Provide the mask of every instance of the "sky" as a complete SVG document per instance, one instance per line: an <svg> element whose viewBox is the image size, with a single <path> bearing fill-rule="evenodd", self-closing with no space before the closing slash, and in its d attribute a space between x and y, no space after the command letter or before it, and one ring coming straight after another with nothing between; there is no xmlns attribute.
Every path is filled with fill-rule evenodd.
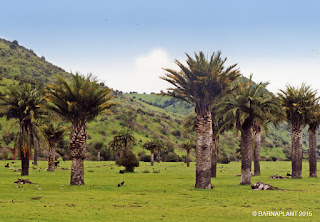
<svg viewBox="0 0 320 222"><path fill-rule="evenodd" d="M50 62L70 72L91 73L111 88L127 92L133 91L149 93L167 89L170 85L160 78L166 73L162 68L171 68L179 70L174 62L176 59L182 62L186 60L185 52L192 56L201 50L209 56L218 50L222 50L222 56L228 58L227 63L229 65L237 63L242 75L249 77L251 73L255 82L270 82L268 89L275 93L280 89L285 89L286 84L300 86L304 81L315 89L320 89L320 1L314 0L213 0L209 1L153 0L86 0L0 0L0 37L11 41L16 40L22 45L45 57Z"/></svg>

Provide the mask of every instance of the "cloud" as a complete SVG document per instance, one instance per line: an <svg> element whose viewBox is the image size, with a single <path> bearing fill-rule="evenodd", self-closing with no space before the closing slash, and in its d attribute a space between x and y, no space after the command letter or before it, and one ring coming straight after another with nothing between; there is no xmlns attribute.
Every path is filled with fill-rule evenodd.
<svg viewBox="0 0 320 222"><path fill-rule="evenodd" d="M133 77L136 79L133 83L138 92L160 92L160 90L165 90L170 87L169 83L168 83L158 77L164 76L165 72L162 68L177 68L175 64L174 65L174 60L170 57L166 51L162 49L154 49L146 54L137 56L134 63Z"/></svg>

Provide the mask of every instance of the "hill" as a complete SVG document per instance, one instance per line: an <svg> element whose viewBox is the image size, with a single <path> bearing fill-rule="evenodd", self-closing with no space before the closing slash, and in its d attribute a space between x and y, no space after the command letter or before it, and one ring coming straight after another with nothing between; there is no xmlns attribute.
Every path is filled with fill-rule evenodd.
<svg viewBox="0 0 320 222"><path fill-rule="evenodd" d="M26 82L35 83L45 83L52 82L55 78L56 75L60 75L65 78L69 78L70 74L66 72L62 69L52 64L45 60L45 57L38 57L36 53L32 49L28 49L22 46L20 46L16 40L12 42L2 39L0 39L0 77L4 77Z"/></svg>

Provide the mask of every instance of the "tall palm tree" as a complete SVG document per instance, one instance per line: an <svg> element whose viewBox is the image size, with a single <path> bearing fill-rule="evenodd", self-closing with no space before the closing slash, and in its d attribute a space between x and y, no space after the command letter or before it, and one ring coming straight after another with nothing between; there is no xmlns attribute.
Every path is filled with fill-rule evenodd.
<svg viewBox="0 0 320 222"><path fill-rule="evenodd" d="M181 144L181 148L185 150L186 150L187 154L187 157L186 161L187 163L187 167L191 166L190 165L190 156L191 150L195 148L197 146L194 143L189 140L189 141L186 142Z"/></svg>
<svg viewBox="0 0 320 222"><path fill-rule="evenodd" d="M44 137L49 146L48 165L48 171L54 172L55 170L55 147L57 143L61 140L62 140L66 133L67 129L66 127L62 126L62 124L58 124L58 125L51 123L49 124L44 125L43 129L42 129Z"/></svg>
<svg viewBox="0 0 320 222"><path fill-rule="evenodd" d="M241 132L241 154L242 158L241 173L241 185L251 184L251 172L252 150L252 128L255 122L262 122L267 121L268 118L271 118L273 112L282 112L279 101L275 97L274 95L266 90L267 83L253 84L251 77L249 81L243 77L234 83L235 90L231 94L226 96L224 100L218 105L218 112L223 113L226 124L230 125L231 122L235 129Z"/></svg>
<svg viewBox="0 0 320 222"><path fill-rule="evenodd" d="M46 99L52 104L49 108L64 118L72 123L72 127L70 135L70 148L72 159L71 176L70 185L84 185L84 167L83 163L86 146L87 133L86 130L86 123L94 119L98 114L110 112L110 107L115 104L110 102L112 98L110 94L112 90L99 84L97 79L92 77L92 74L85 77L79 74L74 74L70 83L61 77L57 77L57 83L49 86L46 96Z"/></svg>
<svg viewBox="0 0 320 222"><path fill-rule="evenodd" d="M150 163L151 161L151 166L155 165L154 164L154 152L162 146L161 141L160 141L157 139L153 139L148 141L143 144L143 148L150 151L151 153L151 158Z"/></svg>
<svg viewBox="0 0 320 222"><path fill-rule="evenodd" d="M226 68L225 67L226 58L221 58L221 51L212 54L208 61L203 52L199 52L198 56L195 52L195 59L191 58L187 53L187 67L177 60L175 62L181 70L177 71L170 69L163 69L168 72L162 79L172 84L176 88L169 88L169 92L161 94L177 98L187 102L195 106L195 111L197 115L197 128L196 132L197 136L196 141L196 181L195 188L210 189L211 187L211 155L213 143L212 142L212 121L211 108L215 100L222 95L223 95L225 87L238 77L240 76L239 72L236 68L235 70L236 64L230 66Z"/></svg>
<svg viewBox="0 0 320 222"><path fill-rule="evenodd" d="M7 120L12 119L16 119L19 126L19 129L16 135L15 142L15 150L20 150L20 155L22 167L21 175L29 175L29 158L32 153L32 148L34 145L34 137L38 136L38 128L37 120L44 118L46 114L44 107L45 107L46 102L43 97L43 91L33 88L27 84L22 85L16 85L12 86L7 90L2 93L0 97L0 115L6 116Z"/></svg>
<svg viewBox="0 0 320 222"><path fill-rule="evenodd" d="M308 123L308 115L313 106L318 99L316 95L316 91L311 89L312 88L304 83L301 86L296 88L287 84L286 90L280 90L280 93L278 93L282 105L286 113L286 118L290 123L292 127L292 179L302 179L302 130Z"/></svg>
<svg viewBox="0 0 320 222"><path fill-rule="evenodd" d="M316 102L310 110L308 114L308 121L309 127L308 131L309 135L309 176L312 177L317 177L317 151L316 153L317 147L317 130L319 126L320 122L320 106L317 100Z"/></svg>
<svg viewBox="0 0 320 222"><path fill-rule="evenodd" d="M254 175L258 177L261 173L260 166L260 161L261 139L261 133L263 129L266 134L269 130L268 127L270 123L271 123L278 128L279 124L285 120L285 114L280 104L280 100L271 93L270 93L268 97L267 94L264 98L264 101L261 101L261 104L273 103L278 104L268 108L267 109L267 110L263 108L263 109L266 113L264 114L266 114L264 119L256 118L252 128L253 134L253 141L254 149L253 147L254 155L253 153L254 165Z"/></svg>

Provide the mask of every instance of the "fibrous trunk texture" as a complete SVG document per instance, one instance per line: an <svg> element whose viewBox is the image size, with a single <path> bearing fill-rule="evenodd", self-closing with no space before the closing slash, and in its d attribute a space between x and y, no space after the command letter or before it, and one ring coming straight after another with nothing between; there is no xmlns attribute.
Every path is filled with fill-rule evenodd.
<svg viewBox="0 0 320 222"><path fill-rule="evenodd" d="M197 127L196 150L196 182L195 187L205 189L211 189L211 169L212 147L212 138L213 134L212 127L212 122L211 111L208 110L201 113L197 113Z"/></svg>
<svg viewBox="0 0 320 222"><path fill-rule="evenodd" d="M190 165L190 150L188 150L187 153L187 158L186 163L187 161L187 167L191 166Z"/></svg>
<svg viewBox="0 0 320 222"><path fill-rule="evenodd" d="M259 126L255 126L254 129L254 175L256 176L260 176L260 158L261 140L261 128Z"/></svg>
<svg viewBox="0 0 320 222"><path fill-rule="evenodd" d="M154 153L155 152L151 151L151 158L150 163L151 161L151 166L154 166Z"/></svg>
<svg viewBox="0 0 320 222"><path fill-rule="evenodd" d="M28 150L25 154L22 150L20 153L21 163L21 173L22 177L24 175L29 175L29 152Z"/></svg>
<svg viewBox="0 0 320 222"><path fill-rule="evenodd" d="M316 134L316 129L309 128L309 168L310 172L309 175L311 177L317 177L317 155L316 151L317 147Z"/></svg>
<svg viewBox="0 0 320 222"><path fill-rule="evenodd" d="M97 156L97 161L100 161L101 153L102 152L98 151Z"/></svg>
<svg viewBox="0 0 320 222"><path fill-rule="evenodd" d="M301 124L297 123L293 123L292 126L292 179L301 179L302 177L302 128Z"/></svg>
<svg viewBox="0 0 320 222"><path fill-rule="evenodd" d="M251 172L252 152L252 129L250 126L248 129L244 129L241 133L241 154L242 158L241 173L241 180L240 184L242 185L246 185L251 184Z"/></svg>
<svg viewBox="0 0 320 222"><path fill-rule="evenodd" d="M211 176L212 178L216 178L216 174L217 160L217 143L216 139L213 139L212 153L211 172Z"/></svg>
<svg viewBox="0 0 320 222"><path fill-rule="evenodd" d="M71 175L70 185L84 185L84 165L83 163L85 150L86 148L86 137L87 139L86 127L85 123L81 122L77 122L79 123L73 123L72 128L72 130L70 136L70 148L72 160Z"/></svg>
<svg viewBox="0 0 320 222"><path fill-rule="evenodd" d="M55 146L54 142L50 141L49 144L49 148L48 163L48 171L54 172L55 170Z"/></svg>

